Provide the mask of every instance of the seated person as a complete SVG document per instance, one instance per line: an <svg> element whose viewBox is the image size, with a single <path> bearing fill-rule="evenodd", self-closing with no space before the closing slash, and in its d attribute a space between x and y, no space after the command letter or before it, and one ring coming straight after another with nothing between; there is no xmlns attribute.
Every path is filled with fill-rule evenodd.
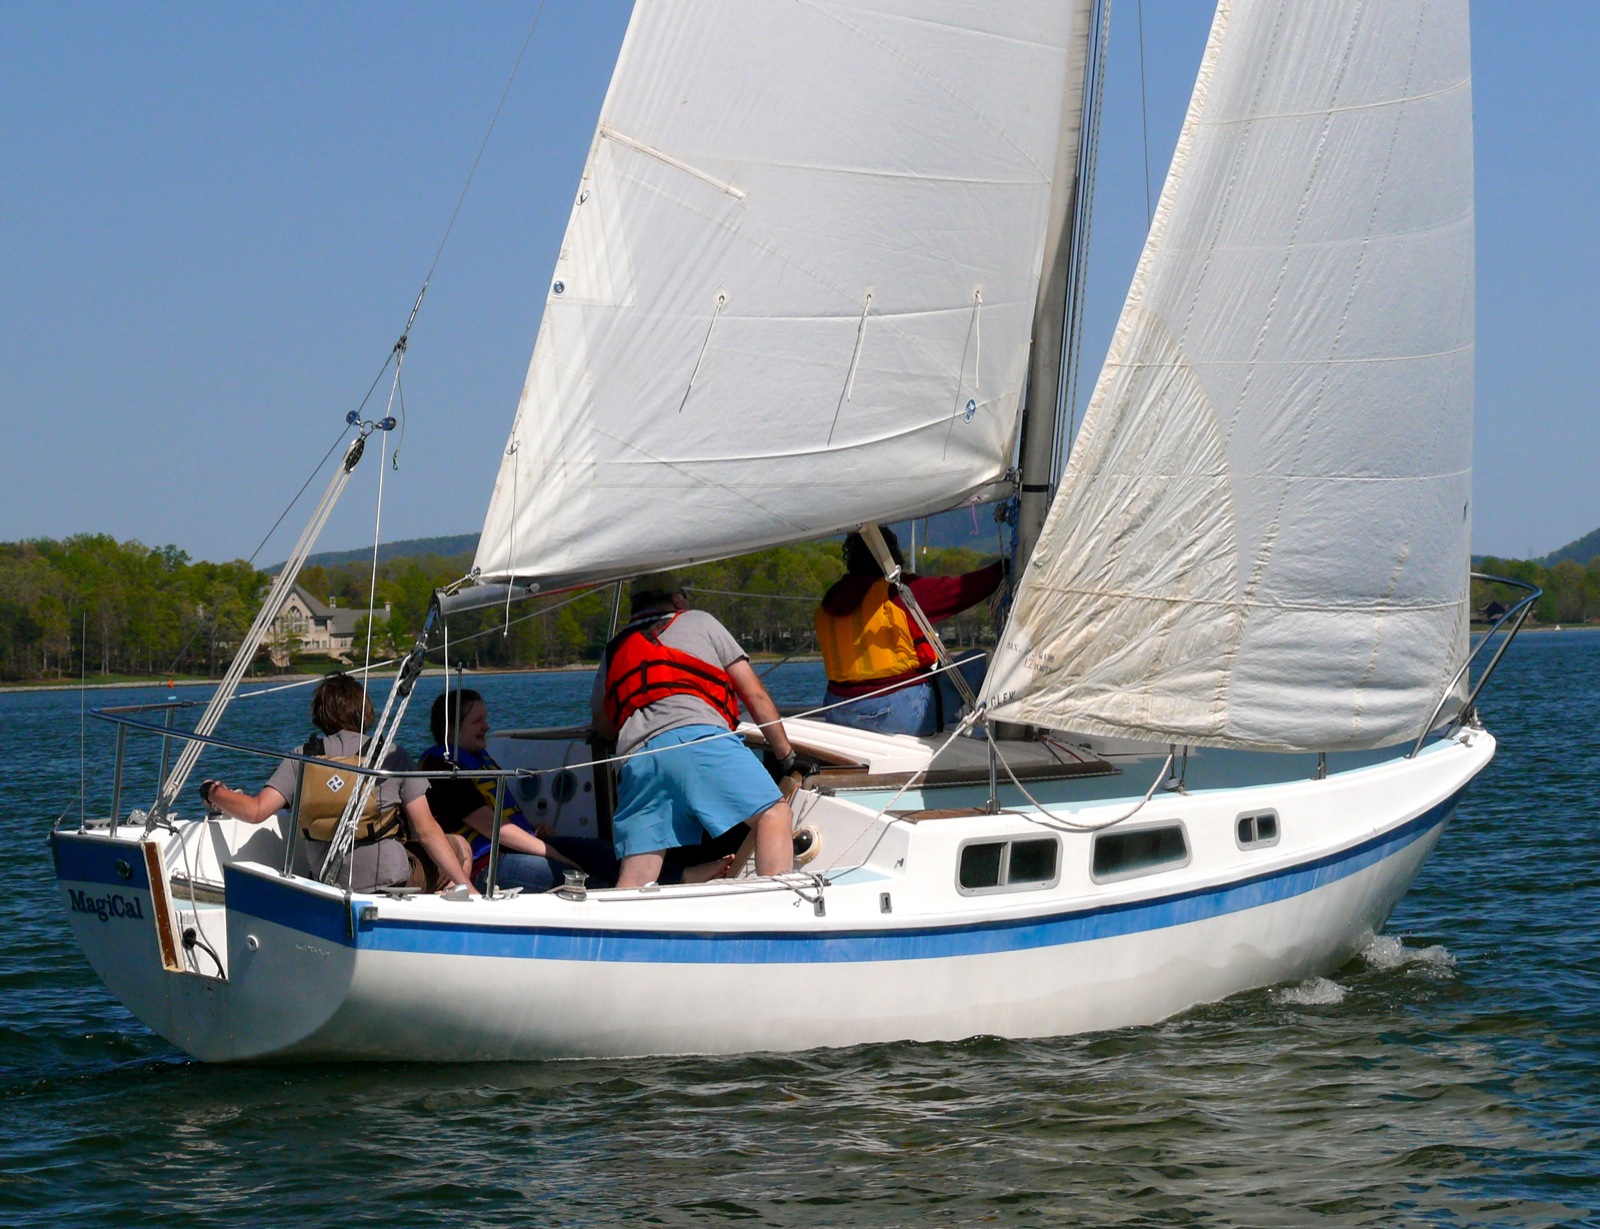
<svg viewBox="0 0 1600 1229"><path fill-rule="evenodd" d="M358 821L355 843L338 875L337 883L358 892L411 883L415 886L470 884L465 841L453 845L435 820L426 800L426 782L420 778L386 778L379 781ZM337 673L326 676L313 693L310 718L323 737L311 739L298 753L354 766L360 765L367 741L361 732L376 725L376 717L362 685L347 674ZM358 774L307 764L304 769L304 795L298 812L304 851L314 871L320 870ZM213 780L202 781L199 794L208 807L249 823L259 823L294 803L298 762L282 760L258 794L250 795ZM381 767L394 771L408 771L412 766L404 750L393 748ZM406 848L407 830L410 838L432 865L414 877L412 859Z"/></svg>
<svg viewBox="0 0 1600 1229"><path fill-rule="evenodd" d="M609 842L591 838L561 837L558 846L549 825L531 823L515 803L509 779L502 798L497 886L543 893L563 881L566 869L583 869L596 887L614 884L618 867ZM418 765L425 769L497 770L499 766L485 749L490 725L485 700L476 690L460 689L437 696L429 717L435 744L422 754ZM446 830L471 842L473 881L482 890L486 880L493 829L495 778L435 777L427 789L430 808Z"/></svg>
<svg viewBox="0 0 1600 1229"><path fill-rule="evenodd" d="M614 741L622 758L613 831L621 868L617 887L638 887L661 878L667 851L696 844L704 834L716 838L746 823L758 876L781 875L793 869L792 811L773 780L740 739L728 737L737 726L740 700L763 730L779 777L795 769L797 758L773 703L735 638L711 615L689 609L685 592L669 572L635 578L630 591L630 621L608 645L590 695L595 731ZM685 882L727 873L727 865L713 863L710 876L684 873Z"/></svg>
<svg viewBox="0 0 1600 1229"><path fill-rule="evenodd" d="M933 670L938 664L937 655L898 593L891 591L883 570L858 532L846 536L843 551L847 573L827 591L815 614L815 629L829 682L822 702L831 707L822 715L831 723L879 733L930 735L942 728L944 702ZM958 576L923 577L902 571L902 580L931 622L952 617L994 594L1004 579L1004 559L984 568ZM887 527L880 529L894 562L905 568L896 535ZM855 703L840 703L861 696Z"/></svg>

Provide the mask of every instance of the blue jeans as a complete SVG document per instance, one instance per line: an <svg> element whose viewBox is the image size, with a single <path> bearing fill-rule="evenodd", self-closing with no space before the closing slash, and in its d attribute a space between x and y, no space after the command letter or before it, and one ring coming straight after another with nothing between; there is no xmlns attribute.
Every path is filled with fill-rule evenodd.
<svg viewBox="0 0 1600 1229"><path fill-rule="evenodd" d="M882 695L866 698L828 710L823 716L831 723L877 733L928 736L952 725L964 702L950 677L950 672L945 671L930 679ZM966 679L975 694L981 689L987 666L987 655L981 650L972 650L954 659L956 667ZM845 699L829 686L823 703L831 705ZM941 697L943 721L939 720Z"/></svg>
<svg viewBox="0 0 1600 1229"><path fill-rule="evenodd" d="M564 882L565 873L569 868L566 864L552 861L544 856L502 849L497 874L497 887L521 887L525 892L535 893L548 891ZM588 887L610 886L616 881L618 865L609 842L592 838L572 837L555 837L548 842L582 867L590 876ZM487 874L486 870L474 880L480 891L484 888Z"/></svg>
<svg viewBox="0 0 1600 1229"><path fill-rule="evenodd" d="M931 735L937 731L938 725L934 684L931 680L916 683L882 695L868 697L830 709L824 715L827 722L866 731L887 734ZM833 705L844 699L829 687L825 694L823 703Z"/></svg>

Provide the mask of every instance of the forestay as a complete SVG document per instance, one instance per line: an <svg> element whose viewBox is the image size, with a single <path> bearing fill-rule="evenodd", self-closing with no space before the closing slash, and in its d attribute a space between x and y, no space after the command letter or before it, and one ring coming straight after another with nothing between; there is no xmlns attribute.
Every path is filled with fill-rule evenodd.
<svg viewBox="0 0 1600 1229"><path fill-rule="evenodd" d="M985 690L995 716L1061 728L1206 745L1313 750L1376 747L1415 737L1466 652L1473 374L1473 191L1469 42L1465 0L1383 3L1226 0L1219 8L1159 208L1074 451Z"/></svg>
<svg viewBox="0 0 1600 1229"><path fill-rule="evenodd" d="M713 558L951 506L993 490L1011 465L1064 112L1084 53L1083 5L1053 0L653 0L635 6L576 198L477 555L483 577L563 584Z"/></svg>

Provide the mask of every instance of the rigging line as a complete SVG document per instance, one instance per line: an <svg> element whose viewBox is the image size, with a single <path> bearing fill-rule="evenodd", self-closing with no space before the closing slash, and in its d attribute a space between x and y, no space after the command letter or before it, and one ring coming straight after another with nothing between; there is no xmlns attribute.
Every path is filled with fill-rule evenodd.
<svg viewBox="0 0 1600 1229"><path fill-rule="evenodd" d="M963 735L981 717L981 711L975 710L960 722L945 741L930 757L927 764L913 772L901 787L878 812L870 817L867 823L849 844L842 849L825 868L830 873L844 861L867 834L879 826L878 838L860 859L858 864L868 862L892 825L903 822L901 817L888 815L889 809L910 789L921 782L937 760L959 736ZM879 820L887 821L880 825Z"/></svg>
<svg viewBox="0 0 1600 1229"><path fill-rule="evenodd" d="M1012 783L1035 809L1060 829L1078 832L1098 832L1119 824L1135 815L1146 805L1168 775L1174 763L1174 754L1169 750L1157 775L1139 801L1129 810L1111 819L1094 823L1084 823L1055 815L1036 799L1020 781L1002 754L995 756L1005 768ZM991 733L986 726L985 733L992 748L998 753L998 747ZM1021 817L1036 823L1042 822L1034 817L1025 815ZM1047 827L1051 824L1041 824Z"/></svg>
<svg viewBox="0 0 1600 1229"><path fill-rule="evenodd" d="M387 435L386 430L380 443L380 462L378 472L378 486L374 536L373 560L370 578L367 617L366 641L362 679L363 704L362 731L365 736L365 714L369 705L368 692L372 659L371 655L375 605L375 595L379 547L381 539L381 516L384 488Z"/></svg>
<svg viewBox="0 0 1600 1229"><path fill-rule="evenodd" d="M185 944L187 950L198 944L209 953L215 963L222 981L228 981L226 969L204 931L196 895L196 884L199 879L185 833L175 830L178 846L182 855L192 922L191 930L197 938L195 944ZM196 834L198 839L202 839L207 825L203 817L200 823L190 825L189 832Z"/></svg>
<svg viewBox="0 0 1600 1229"><path fill-rule="evenodd" d="M248 558L246 564L253 564L257 557L320 471L343 441L348 431L348 424L342 425L332 445L313 469L301 487Z"/></svg>
<svg viewBox="0 0 1600 1229"><path fill-rule="evenodd" d="M1153 216L1151 201L1149 158L1148 119L1146 95L1146 70L1144 36L1142 14L1142 0L1136 2L1140 72L1141 120L1143 139L1144 185L1148 230Z"/></svg>
<svg viewBox="0 0 1600 1229"><path fill-rule="evenodd" d="M801 653L809 651L811 647L809 644L803 648L797 648L760 672L757 677L764 680Z"/></svg>
<svg viewBox="0 0 1600 1229"><path fill-rule="evenodd" d="M391 398L391 406L398 399L400 419L400 436L391 463L396 472L399 468L399 456L405 440L407 425L407 417L399 362L397 365L394 388L395 396Z"/></svg>
<svg viewBox="0 0 1600 1229"><path fill-rule="evenodd" d="M235 700L245 700L284 691L317 685L327 677L324 673L253 691L239 693L235 696ZM342 672L349 674L369 674L396 664L404 659L386 659L361 667L353 666Z"/></svg>
<svg viewBox="0 0 1600 1229"><path fill-rule="evenodd" d="M802 595L768 594L749 591L732 591L713 589L696 586L684 586L686 592L726 597L816 603L816 598Z"/></svg>
<svg viewBox="0 0 1600 1229"><path fill-rule="evenodd" d="M610 625L607 637L607 644L616 637L621 621L621 608L624 590L624 582L620 578L615 584L611 610Z"/></svg>
<svg viewBox="0 0 1600 1229"><path fill-rule="evenodd" d="M392 360L398 364L407 349L409 334L419 313L427 291L457 220L486 148L540 19L544 6L544 0L539 4L471 166L467 177L400 337L387 355L358 407L357 416L361 415ZM399 447L397 446L395 463L397 468ZM402 425L402 444L405 429Z"/></svg>
<svg viewBox="0 0 1600 1229"><path fill-rule="evenodd" d="M962 352L959 370L955 401L947 429L947 434L941 459L947 456L949 442L953 435L954 421L962 413L961 396L966 369L966 360L972 342L981 304L981 289L975 289L971 314ZM973 390L977 390L976 377Z"/></svg>
<svg viewBox="0 0 1600 1229"><path fill-rule="evenodd" d="M973 327L974 333L974 373L973 388L975 392L981 392L981 290L975 290L974 295Z"/></svg>
<svg viewBox="0 0 1600 1229"><path fill-rule="evenodd" d="M518 517L518 506L520 463L517 458L520 448L520 440L513 438L505 453L512 458L512 469L513 485L511 515L509 527L508 572L514 579L516 563L515 539ZM512 623L510 613L513 585L508 577L506 588L506 597L503 636L508 637Z"/></svg>
<svg viewBox="0 0 1600 1229"><path fill-rule="evenodd" d="M873 296L871 291L867 291L858 325L854 345L845 383L837 402L835 412L826 443L831 446L844 402L852 399L853 387L864 339L864 332Z"/></svg>
<svg viewBox="0 0 1600 1229"><path fill-rule="evenodd" d="M433 260L424 279L424 292L436 269L494 129L535 32L545 6L545 0L540 0L526 36L513 65L469 173ZM420 293L407 325L407 334L422 301Z"/></svg>
<svg viewBox="0 0 1600 1229"><path fill-rule="evenodd" d="M722 312L727 297L725 293L719 293L715 309L707 330L703 343L677 411L681 415L688 400L708 349L713 332Z"/></svg>
<svg viewBox="0 0 1600 1229"><path fill-rule="evenodd" d="M609 756L545 768L521 768L507 771L518 777L542 777L562 771L620 765L637 758L647 758L670 753L680 749L677 744L653 749L636 749L625 754ZM887 694L904 685L897 683L878 690L782 717L783 721L813 718L834 709ZM737 728L694 740L699 744L731 738L744 738ZM925 772L971 718L972 714L956 727L952 737L933 754L927 765L916 772ZM929 677L955 669L955 665L934 667L928 671Z"/></svg>
<svg viewBox="0 0 1600 1229"><path fill-rule="evenodd" d="M560 601L533 611L509 622L506 627L515 626L563 608L593 594L597 587L590 587ZM459 638L455 642L458 646L489 635L504 634L503 626L497 625ZM376 669L402 659L392 659L387 662L376 663L372 669ZM437 647L426 651L428 653L437 652Z"/></svg>
<svg viewBox="0 0 1600 1229"><path fill-rule="evenodd" d="M87 622L88 609L86 605L82 614L82 629L80 635L80 749L79 763L80 787L79 793L80 831L86 826L86 714ZM117 817L113 814L112 819L114 824Z"/></svg>

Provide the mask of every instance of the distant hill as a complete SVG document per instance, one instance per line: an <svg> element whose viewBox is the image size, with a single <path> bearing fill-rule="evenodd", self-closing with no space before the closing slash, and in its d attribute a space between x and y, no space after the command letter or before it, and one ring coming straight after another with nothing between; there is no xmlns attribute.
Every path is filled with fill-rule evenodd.
<svg viewBox="0 0 1600 1229"><path fill-rule="evenodd" d="M476 551L480 534L471 533L418 539L409 539L380 544L377 550L378 561L383 562L394 558L427 555L451 556ZM306 566L333 566L371 560L373 552L369 546L352 550L321 552L307 557ZM283 566L281 561L264 570L275 575Z"/></svg>
<svg viewBox="0 0 1600 1229"><path fill-rule="evenodd" d="M916 543L937 548L963 547L989 554L997 553L998 540L992 505L951 510L916 522ZM377 553L379 561L432 554L446 557L476 551L480 534L471 533L418 539L408 539L380 544ZM323 552L308 556L306 566L332 566L369 561L372 556L371 547ZM910 546L908 523L900 522L893 526L904 547ZM275 575L282 567L281 560L264 570Z"/></svg>
<svg viewBox="0 0 1600 1229"><path fill-rule="evenodd" d="M1552 552L1539 561L1544 567L1552 567L1559 562L1570 560L1586 565L1592 559L1600 555L1600 529L1596 529L1574 541Z"/></svg>

